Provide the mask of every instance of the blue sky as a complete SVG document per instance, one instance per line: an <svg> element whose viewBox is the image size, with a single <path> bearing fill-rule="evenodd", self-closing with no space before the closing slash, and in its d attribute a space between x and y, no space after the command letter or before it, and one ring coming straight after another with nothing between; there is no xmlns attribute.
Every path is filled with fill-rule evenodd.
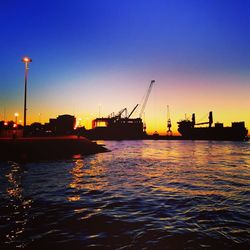
<svg viewBox="0 0 250 250"><path fill-rule="evenodd" d="M227 78L235 80L228 83L232 89L236 86L247 92L250 76L250 1L238 0L208 0L171 1L165 0L75 0L69 1L25 0L3 0L0 4L1 46L0 89L1 87L0 104L12 113L12 109L18 109L22 110L23 74L22 56L27 55L33 59L30 69L29 97L30 115L41 112L53 115L66 112L87 113L93 112L100 101L104 105L114 99L112 103L105 108L107 112L119 111L123 104L132 106L141 99L151 79L160 79L159 89L172 91L179 82L179 89L195 88L192 84L192 78L206 79L200 85L210 83L216 90L217 84L224 85ZM173 82L167 86L169 78L173 79L180 78L178 83ZM219 84L213 80L220 78ZM78 101L73 104L74 98ZM49 113L48 109L55 110Z"/></svg>

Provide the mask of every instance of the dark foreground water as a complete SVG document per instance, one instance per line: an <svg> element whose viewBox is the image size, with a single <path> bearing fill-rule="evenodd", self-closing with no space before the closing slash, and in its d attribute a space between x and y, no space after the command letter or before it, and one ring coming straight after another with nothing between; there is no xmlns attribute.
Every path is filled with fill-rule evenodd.
<svg viewBox="0 0 250 250"><path fill-rule="evenodd" d="M99 154L82 158L75 158L67 160L19 164L14 162L0 162L0 249L16 247L21 248L44 249L111 249L250 249L250 142L164 141L122 141L120 142L104 142L112 152Z"/></svg>

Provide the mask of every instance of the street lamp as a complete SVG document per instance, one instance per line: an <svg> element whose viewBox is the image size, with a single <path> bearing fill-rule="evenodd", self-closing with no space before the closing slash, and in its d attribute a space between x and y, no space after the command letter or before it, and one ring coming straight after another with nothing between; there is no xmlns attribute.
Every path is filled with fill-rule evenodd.
<svg viewBox="0 0 250 250"><path fill-rule="evenodd" d="M32 63L32 59L31 59L26 56L22 58L22 62L26 63L25 64L25 81L24 96L24 134L25 136L26 124L26 113L27 109L26 105L27 89L28 73L28 68L29 70L28 65L31 61Z"/></svg>

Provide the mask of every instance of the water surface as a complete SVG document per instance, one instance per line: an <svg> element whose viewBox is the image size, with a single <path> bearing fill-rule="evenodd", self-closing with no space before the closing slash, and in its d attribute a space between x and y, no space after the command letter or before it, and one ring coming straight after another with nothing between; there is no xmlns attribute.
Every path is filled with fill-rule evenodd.
<svg viewBox="0 0 250 250"><path fill-rule="evenodd" d="M34 162L26 163L0 162L0 247L12 248L11 247L43 249L47 247L58 247L66 249L228 249L249 249L250 245L250 188L250 142L167 141L105 141L106 147L112 150L111 152L98 154L81 158L77 156L69 160Z"/></svg>

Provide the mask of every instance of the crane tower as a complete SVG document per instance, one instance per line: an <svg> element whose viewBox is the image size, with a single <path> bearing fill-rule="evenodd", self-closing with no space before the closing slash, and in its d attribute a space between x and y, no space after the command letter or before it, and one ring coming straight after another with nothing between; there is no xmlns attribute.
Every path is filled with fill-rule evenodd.
<svg viewBox="0 0 250 250"><path fill-rule="evenodd" d="M169 105L167 105L167 128L168 128L167 132L167 136L172 136L172 132L171 128L172 126L171 122L169 109Z"/></svg>

